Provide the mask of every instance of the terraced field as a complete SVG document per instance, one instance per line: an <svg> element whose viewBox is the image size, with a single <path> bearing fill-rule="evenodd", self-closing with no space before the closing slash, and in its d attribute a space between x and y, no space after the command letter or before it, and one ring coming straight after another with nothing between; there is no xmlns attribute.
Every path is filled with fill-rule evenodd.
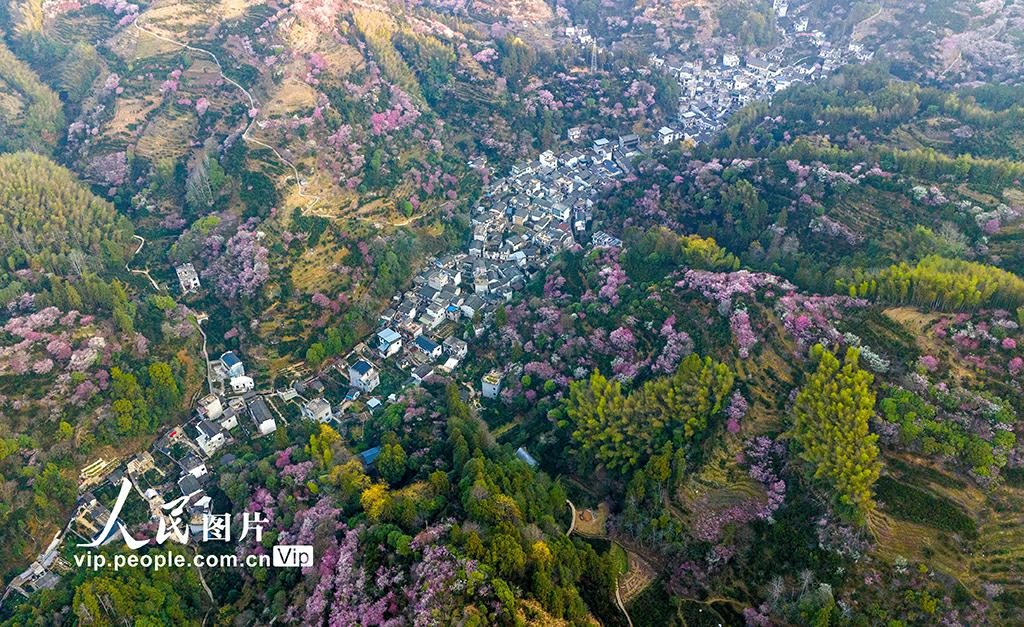
<svg viewBox="0 0 1024 627"><path fill-rule="evenodd" d="M944 470L931 466L924 460L907 456L891 456L887 465L896 488L887 494L881 481L882 492L890 502L881 502L878 511L870 517L870 527L877 540L879 556L889 560L899 557L927 562L937 570L960 581L968 590L977 591L996 584L1007 595L1006 602L1024 597L1024 487L1001 484L988 493L973 485L961 481Z"/></svg>
<svg viewBox="0 0 1024 627"><path fill-rule="evenodd" d="M978 546L973 555L972 566L979 580L985 583L997 584L1003 588L1005 594L1016 601L1006 598L1005 602L1019 605L1024 598L1024 488L1003 485L989 499L991 517L979 526L979 537Z"/></svg>

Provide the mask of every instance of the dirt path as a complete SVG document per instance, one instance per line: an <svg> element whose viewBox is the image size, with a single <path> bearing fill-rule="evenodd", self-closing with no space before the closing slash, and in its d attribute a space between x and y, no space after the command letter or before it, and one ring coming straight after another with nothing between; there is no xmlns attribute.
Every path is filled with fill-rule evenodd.
<svg viewBox="0 0 1024 627"><path fill-rule="evenodd" d="M195 318L196 326L200 333L202 338L202 351L204 359L204 363L206 374L206 380L209 392L213 394L213 385L210 368L210 363L208 351L208 339L206 334L202 327L202 323L208 320L208 314L198 311ZM191 404L195 405L196 398Z"/></svg>
<svg viewBox="0 0 1024 627"><path fill-rule="evenodd" d="M604 524L608 514L608 507L606 503L602 503L597 514L586 526L600 528L600 533L591 528L586 532L576 528L576 524L580 517L575 506L568 498L566 502L571 510L572 520L566 535L570 535L575 531L580 537L606 539L619 546L626 552L629 568L624 579L627 601L635 597L653 580L654 570L640 557L608 536L604 529ZM633 624L623 601L621 590L624 586L620 576L616 574L615 597L615 602L626 618L629 627Z"/></svg>
<svg viewBox="0 0 1024 627"><path fill-rule="evenodd" d="M136 19L133 23L138 31L160 40L193 52L207 56L212 59L217 66L219 74L222 79L241 91L247 100L250 119L242 134L243 141L269 150L285 165L292 171L292 176L298 185L297 194L309 203L304 211L312 210L322 200L319 196L306 194L304 190L307 183L302 177L294 164L286 158L273 146L251 136L252 127L256 124L259 110L255 99L250 91L245 87L225 74L222 64L216 54L211 51L166 37L144 27L140 23L141 19Z"/></svg>
<svg viewBox="0 0 1024 627"><path fill-rule="evenodd" d="M148 269L139 270L130 268L130 260L126 261L125 268L129 273L145 276L153 286L156 291L163 291L163 288L152 278ZM139 241L139 245L132 255L133 259L140 252L146 243L145 238L136 234L132 236Z"/></svg>

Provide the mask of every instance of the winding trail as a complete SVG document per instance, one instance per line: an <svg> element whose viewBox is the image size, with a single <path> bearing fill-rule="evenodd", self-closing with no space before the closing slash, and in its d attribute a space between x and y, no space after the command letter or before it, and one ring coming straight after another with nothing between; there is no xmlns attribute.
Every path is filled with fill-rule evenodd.
<svg viewBox="0 0 1024 627"><path fill-rule="evenodd" d="M139 18L132 23L140 33L144 33L159 40L211 58L217 66L220 77L225 81L241 91L248 101L248 114L250 118L242 134L243 141L270 150L276 157L280 161L292 171L292 176L298 185L297 192L299 196L308 202L305 211L310 211L323 200L318 196L306 194L304 190L307 183L302 177L294 163L282 155L277 148L251 136L250 132L257 121L258 111L257 103L251 92L245 87L225 74L223 66L216 54L208 50L166 37L141 25Z"/></svg>
<svg viewBox="0 0 1024 627"><path fill-rule="evenodd" d="M956 57L939 73L939 77L944 77L958 64L963 60L963 50L958 49Z"/></svg>
<svg viewBox="0 0 1024 627"><path fill-rule="evenodd" d="M616 575L615 597L616 603L619 608L625 616L629 627L633 627L633 624L631 620L630 616L623 603L621 597L618 582L618 575Z"/></svg>
<svg viewBox="0 0 1024 627"><path fill-rule="evenodd" d="M202 586L208 596L210 601L213 605L217 605L211 590L207 584L201 568L193 562L193 567L197 572Z"/></svg>
<svg viewBox="0 0 1024 627"><path fill-rule="evenodd" d="M622 612L626 618L629 627L634 627L631 618L621 598L620 589L619 575L616 573L615 594L615 601L617 606ZM569 506L572 516L570 526L566 533L567 536L571 536L575 529L575 525L577 518L577 511L575 506L568 498L565 503ZM605 536L610 542L615 543L615 541Z"/></svg>
<svg viewBox="0 0 1024 627"><path fill-rule="evenodd" d="M857 37L859 29L863 29L872 23L882 15L884 8L880 3L878 8L874 14L865 18L853 26L851 34L851 40L858 41L864 37Z"/></svg>
<svg viewBox="0 0 1024 627"><path fill-rule="evenodd" d="M125 269L130 273L145 276L153 286L156 291L163 291L163 288L152 278L148 269L139 270L130 268L130 259L125 264ZM133 259L140 252L146 243L146 239L137 234L133 234L133 238L139 240L139 245L132 255Z"/></svg>

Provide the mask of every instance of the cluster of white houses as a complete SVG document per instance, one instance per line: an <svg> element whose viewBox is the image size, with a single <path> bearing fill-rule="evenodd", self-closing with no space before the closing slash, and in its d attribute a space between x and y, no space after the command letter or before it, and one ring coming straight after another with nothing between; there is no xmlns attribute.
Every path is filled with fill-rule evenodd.
<svg viewBox="0 0 1024 627"><path fill-rule="evenodd" d="M762 54L742 55L730 49L720 52L708 49L704 58L686 60L676 55L661 56L651 54L649 61L652 66L665 69L676 78L682 88L678 120L684 133L695 141L703 141L726 124L730 116L739 109L753 102L770 99L775 94L798 82L808 82L830 74L839 67L850 62L864 62L872 59L873 53L857 43L833 45L821 31L809 30L807 16L794 15L779 22L784 32L782 44ZM788 2L776 0L776 14L783 18L788 14ZM796 62L788 61L800 57Z"/></svg>
<svg viewBox="0 0 1024 627"><path fill-rule="evenodd" d="M152 520L163 518L168 530L176 525L193 538L203 532L203 515L212 513L212 499L206 488L209 478L208 464L233 437L244 431L254 436L268 435L278 428L266 399L253 391L252 379L246 376L244 364L232 350L208 363L211 384L229 382L227 395L214 392L199 399L192 417L184 424L170 430L156 441L152 449L138 454L123 463L92 464L102 467L102 472L88 481L90 489L82 494L69 524L27 570L13 580L12 589L27 596L33 592L54 587L69 566L59 552L65 531L77 536L79 543L95 542L105 545L122 537L120 525L109 525L111 498L98 499L91 486L102 487L115 495L123 477L129 478L137 489L129 498L134 500L141 493ZM230 455L220 455L222 464L234 458ZM173 502L175 506L169 510L165 505Z"/></svg>
<svg viewBox="0 0 1024 627"><path fill-rule="evenodd" d="M372 361L396 359L408 365L412 382L418 382L437 372L452 372L465 357L469 346L455 335L468 324L477 335L483 331L482 321L488 319L501 303L511 300L554 255L576 244L589 226L596 197L614 178L622 175L641 148L641 139L634 134L613 140L597 139L588 150L576 149L557 155L549 150L533 161L514 165L509 176L493 181L486 191L484 203L474 210L471 225L473 236L467 251L435 259L414 279L411 290L395 296L390 306L380 316L380 326L373 343L373 355L361 355L347 367L351 388L369 394L380 384L380 369Z"/></svg>

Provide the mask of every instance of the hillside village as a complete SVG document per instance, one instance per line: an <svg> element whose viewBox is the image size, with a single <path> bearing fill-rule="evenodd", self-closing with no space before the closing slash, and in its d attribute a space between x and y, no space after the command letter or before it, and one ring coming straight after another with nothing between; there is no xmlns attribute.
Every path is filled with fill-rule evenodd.
<svg viewBox="0 0 1024 627"><path fill-rule="evenodd" d="M819 31L809 30L806 17L784 21L783 43L762 55L712 51L702 60L650 55L650 66L667 70L682 86L678 120L645 138L634 134L588 140L579 128L568 129L568 151L546 151L531 161L515 164L507 176L492 181L471 216L472 239L465 251L431 259L406 292L395 295L380 316L378 331L319 375L295 381L286 389L260 389L233 350L208 361L209 393L196 400L192 420L163 434L150 450L126 460L101 461L81 477L79 501L73 517L35 562L11 583L11 590L25 595L54 587L70 565L60 556L63 541L112 543L120 537L118 530L102 536L111 512L108 508L122 477L130 478L144 507L133 512L133 524L167 518L163 505L184 498L184 517L193 536L201 533L203 515L213 513L213 502L204 488L220 464L232 462L232 441L273 436L281 422L298 419L344 425L396 401L404 387L417 384L431 376L454 373L468 354L468 342L481 335L500 305L513 299L557 253L575 246L621 247L622 242L592 223L595 201L616 180L630 174L635 156L676 142L703 143L724 127L732 114L751 103L768 99L795 83L821 79L848 62L869 60L872 54L856 44L834 45ZM487 373L471 387L485 398L497 398L505 377L518 366L508 363L504 369ZM181 293L189 294L202 288L194 265L188 262L175 268ZM595 45L583 27L574 27L570 34L582 45ZM358 458L366 465L372 464L380 447L366 450ZM806 58L821 58L823 62L803 63ZM341 394L331 394L327 388L341 388ZM519 456L533 460L523 449Z"/></svg>
<svg viewBox="0 0 1024 627"><path fill-rule="evenodd" d="M120 537L119 527L104 535L117 485L127 475L148 508L136 523L164 518L167 525L173 524L163 505L184 498L183 516L193 537L202 533L204 515L213 513L212 500L203 487L215 465L230 463L235 458L227 451L234 439L271 436L287 418L277 404L281 403L294 418L338 425L355 416L349 411L364 393L367 397L357 405L365 411L378 411L385 403L373 394L381 385L381 371L387 372L388 403L396 400L403 386L419 383L436 372L452 372L466 355L469 345L455 334L459 321L470 322L478 336L498 306L525 288L528 280L559 252L585 240L595 197L628 167L629 160L642 148L638 137L630 135L615 142L596 140L590 150L576 149L563 154L544 153L535 161L515 167L509 177L495 181L473 216L474 238L467 252L434 259L413 281L413 289L393 297L393 306L381 313L379 332L321 375L295 382L285 390L258 390L239 356L231 350L208 362L208 394L198 399L192 420L162 435L150 450L121 463L102 460L81 477L79 501L73 518L32 565L11 583L10 589L24 595L54 587L69 566L61 556L61 543L73 536L76 542L112 543ZM325 398L322 378L341 377L348 390L336 406ZM182 294L201 287L193 267L187 263L176 270ZM485 395L493 399L500 389L500 374L491 374L482 381ZM616 239L599 232L594 237L601 245L622 245ZM377 451L370 449L359 458L371 464Z"/></svg>

